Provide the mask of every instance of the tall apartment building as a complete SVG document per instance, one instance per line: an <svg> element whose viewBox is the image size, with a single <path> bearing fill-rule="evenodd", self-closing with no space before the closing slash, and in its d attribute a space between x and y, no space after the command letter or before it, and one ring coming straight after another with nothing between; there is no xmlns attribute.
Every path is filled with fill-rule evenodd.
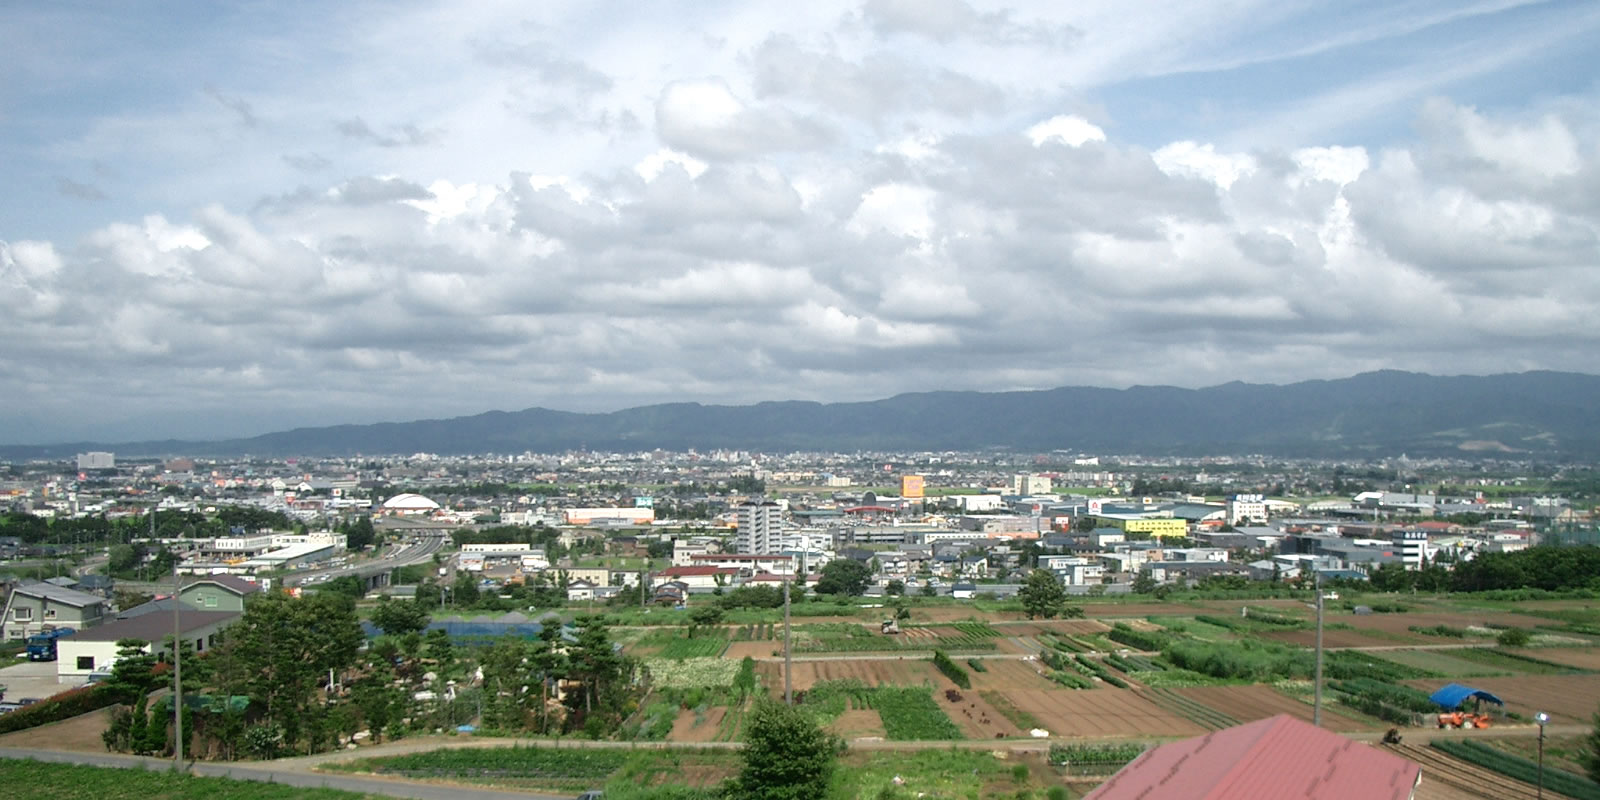
<svg viewBox="0 0 1600 800"><path fill-rule="evenodd" d="M1027 496L1052 493L1052 479L1046 475L1028 474L1018 474L1013 477L1012 486L1013 494Z"/></svg>
<svg viewBox="0 0 1600 800"><path fill-rule="evenodd" d="M115 457L113 453L105 452L87 452L76 455L76 468L81 471L92 470L102 470L115 468Z"/></svg>
<svg viewBox="0 0 1600 800"><path fill-rule="evenodd" d="M781 508L770 500L744 503L737 508L737 531L735 543L736 552L742 554L767 555L777 553L781 546Z"/></svg>
<svg viewBox="0 0 1600 800"><path fill-rule="evenodd" d="M1405 568L1409 570L1420 570L1427 558L1428 538L1426 531L1399 530L1392 533L1392 544L1396 552L1400 557Z"/></svg>

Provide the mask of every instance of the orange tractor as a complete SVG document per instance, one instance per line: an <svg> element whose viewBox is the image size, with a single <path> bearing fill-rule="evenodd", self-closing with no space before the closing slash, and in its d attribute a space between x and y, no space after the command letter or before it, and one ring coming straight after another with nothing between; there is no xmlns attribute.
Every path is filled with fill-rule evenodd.
<svg viewBox="0 0 1600 800"><path fill-rule="evenodd" d="M1492 722L1489 714L1458 711L1437 714L1437 728L1473 728L1478 729L1489 728Z"/></svg>

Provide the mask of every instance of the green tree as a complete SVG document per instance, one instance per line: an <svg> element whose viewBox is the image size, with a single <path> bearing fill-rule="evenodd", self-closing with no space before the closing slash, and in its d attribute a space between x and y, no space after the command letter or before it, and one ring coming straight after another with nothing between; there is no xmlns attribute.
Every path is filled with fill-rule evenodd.
<svg viewBox="0 0 1600 800"><path fill-rule="evenodd" d="M263 711L262 724L274 730L286 747L300 742L301 724L331 670L337 676L354 665L361 645L365 640L350 598L336 594L318 593L295 599L278 591L257 598L247 606L239 622L229 629L226 643L215 652L218 685L225 694L247 694Z"/></svg>
<svg viewBox="0 0 1600 800"><path fill-rule="evenodd" d="M716 605L707 604L696 607L689 613L689 637L694 638L702 628L712 628L721 624L724 614L722 608Z"/></svg>
<svg viewBox="0 0 1600 800"><path fill-rule="evenodd" d="M1036 569L1029 574L1019 592L1018 596L1029 619L1040 617L1048 619L1065 612L1067 596L1063 586L1053 573L1042 569Z"/></svg>
<svg viewBox="0 0 1600 800"><path fill-rule="evenodd" d="M1149 569L1142 569L1137 575L1132 582L1131 587L1131 591L1138 594L1152 594L1158 586Z"/></svg>
<svg viewBox="0 0 1600 800"><path fill-rule="evenodd" d="M903 581L899 579L891 579L885 586L885 594L889 596L900 596L904 594L905 589L905 585Z"/></svg>
<svg viewBox="0 0 1600 800"><path fill-rule="evenodd" d="M431 620L428 610L413 600L393 601L386 596L380 596L379 604L372 614L371 622L386 634L393 635L402 635L409 632L419 632L425 629Z"/></svg>
<svg viewBox="0 0 1600 800"><path fill-rule="evenodd" d="M1527 646L1531 640L1531 636L1525 629L1519 628L1507 628L1497 636L1497 643L1503 647L1510 647L1514 648Z"/></svg>
<svg viewBox="0 0 1600 800"><path fill-rule="evenodd" d="M359 552L376 541L376 533L371 518L364 515L359 517L346 529L347 549L353 552Z"/></svg>
<svg viewBox="0 0 1600 800"><path fill-rule="evenodd" d="M825 796L842 744L837 738L826 735L807 711L761 698L750 714L743 757L743 769L737 777L731 796L753 800L812 800Z"/></svg>
<svg viewBox="0 0 1600 800"><path fill-rule="evenodd" d="M930 581L924 580L921 585L920 594L925 597L933 597L937 594L936 589Z"/></svg>
<svg viewBox="0 0 1600 800"><path fill-rule="evenodd" d="M134 703L142 699L163 682L163 678L154 672L158 660L149 650L149 643L142 639L126 638L116 641L117 657L106 685L116 688L125 703Z"/></svg>
<svg viewBox="0 0 1600 800"><path fill-rule="evenodd" d="M863 594L871 574L869 567L865 564L848 558L838 558L831 561L823 568L815 589L816 594L824 594L858 596Z"/></svg>

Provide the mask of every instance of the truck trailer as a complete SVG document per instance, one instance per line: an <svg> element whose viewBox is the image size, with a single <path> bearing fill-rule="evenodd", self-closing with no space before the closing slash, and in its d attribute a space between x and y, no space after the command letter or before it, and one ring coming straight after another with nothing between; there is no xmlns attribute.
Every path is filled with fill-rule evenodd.
<svg viewBox="0 0 1600 800"><path fill-rule="evenodd" d="M66 627L43 631L26 638L26 652L30 661L53 661L57 659L57 644L60 639L75 633L75 629Z"/></svg>

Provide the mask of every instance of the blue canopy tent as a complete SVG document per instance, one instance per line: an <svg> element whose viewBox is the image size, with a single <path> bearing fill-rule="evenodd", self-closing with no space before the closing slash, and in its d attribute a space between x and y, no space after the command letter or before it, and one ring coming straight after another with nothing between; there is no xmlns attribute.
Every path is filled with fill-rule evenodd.
<svg viewBox="0 0 1600 800"><path fill-rule="evenodd" d="M1504 702L1496 696L1484 690L1474 688L1455 683L1450 683L1430 695L1430 700L1445 710L1453 710L1459 708L1463 702L1469 699L1480 701L1487 701L1504 707Z"/></svg>

